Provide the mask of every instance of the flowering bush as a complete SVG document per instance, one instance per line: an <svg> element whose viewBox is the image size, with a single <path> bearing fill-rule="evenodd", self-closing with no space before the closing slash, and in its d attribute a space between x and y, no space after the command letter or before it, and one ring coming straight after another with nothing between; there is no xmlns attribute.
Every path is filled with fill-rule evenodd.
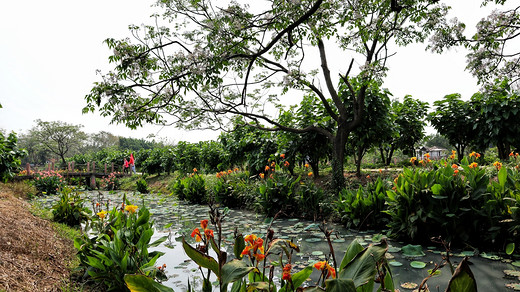
<svg viewBox="0 0 520 292"><path fill-rule="evenodd" d="M114 172L112 173L110 173L107 177L103 177L101 180L100 186L104 189L109 191L114 190L118 190L121 185L120 181L119 180L116 175L118 173Z"/></svg>
<svg viewBox="0 0 520 292"><path fill-rule="evenodd" d="M186 177L177 180L171 189L172 193L178 197L179 199L186 200L192 203L205 203L207 200L207 192L203 176L199 175L196 168L193 168L193 173Z"/></svg>
<svg viewBox="0 0 520 292"><path fill-rule="evenodd" d="M40 193L45 194L57 194L60 190L66 183L66 182L62 175L55 171L52 170L48 171L40 171L35 173L35 177L33 181L34 185Z"/></svg>

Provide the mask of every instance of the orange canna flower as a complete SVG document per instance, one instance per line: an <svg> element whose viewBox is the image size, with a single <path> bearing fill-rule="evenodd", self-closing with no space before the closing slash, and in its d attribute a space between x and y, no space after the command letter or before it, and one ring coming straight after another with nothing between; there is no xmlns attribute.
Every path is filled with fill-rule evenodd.
<svg viewBox="0 0 520 292"><path fill-rule="evenodd" d="M274 179L273 174L270 174L269 178L273 179L273 177Z"/></svg>
<svg viewBox="0 0 520 292"><path fill-rule="evenodd" d="M307 163L303 166L305 166L305 168L309 168L309 164Z"/></svg>
<svg viewBox="0 0 520 292"><path fill-rule="evenodd" d="M331 276L333 277L331 278L336 278L336 273L335 269L330 266L327 261L322 261L314 264L314 266L317 270L324 271L322 270L327 270L327 273L326 278L328 278Z"/></svg>
<svg viewBox="0 0 520 292"><path fill-rule="evenodd" d="M264 173L260 173L259 175L263 180L265 175L264 174Z"/></svg>
<svg viewBox="0 0 520 292"><path fill-rule="evenodd" d="M313 175L313 172L309 172L308 175L310 177L314 176Z"/></svg>
<svg viewBox="0 0 520 292"><path fill-rule="evenodd" d="M269 171L270 169L270 167L269 166L265 166L265 171Z"/></svg>
<svg viewBox="0 0 520 292"><path fill-rule="evenodd" d="M234 168L234 172L238 172L240 170L238 168Z"/></svg>
<svg viewBox="0 0 520 292"><path fill-rule="evenodd" d="M246 242L246 246L242 252L241 255L246 255L257 260L257 262L261 261L261 260L265 259L264 249L263 244L264 243L262 238L258 238L256 235L252 234L245 236L244 241Z"/></svg>
<svg viewBox="0 0 520 292"><path fill-rule="evenodd" d="M417 157L412 157L410 160L410 161L413 165L415 162L416 160L417 162Z"/></svg>
<svg viewBox="0 0 520 292"><path fill-rule="evenodd" d="M276 164L274 161L271 163L271 167L274 168Z"/></svg>
<svg viewBox="0 0 520 292"><path fill-rule="evenodd" d="M280 154L280 157L283 159L285 159L285 154Z"/></svg>
<svg viewBox="0 0 520 292"><path fill-rule="evenodd" d="M458 171L460 170L456 169L455 168L453 176L455 176L460 172Z"/></svg>
<svg viewBox="0 0 520 292"><path fill-rule="evenodd" d="M209 221L206 219L200 221L201 229L202 227L205 231L207 229L208 223Z"/></svg>
<svg viewBox="0 0 520 292"><path fill-rule="evenodd" d="M209 229L205 229L204 232L205 235L208 239L208 237L212 237L212 238L214 237L214 233L213 230Z"/></svg>
<svg viewBox="0 0 520 292"><path fill-rule="evenodd" d="M285 167L288 167L290 165L288 161L285 161L284 164Z"/></svg>
<svg viewBox="0 0 520 292"><path fill-rule="evenodd" d="M456 164L452 164L451 168L452 166L452 169L456 170L454 169L458 169L458 165Z"/></svg>
<svg viewBox="0 0 520 292"><path fill-rule="evenodd" d="M230 168L228 171L228 174L231 174L233 172Z"/></svg>
<svg viewBox="0 0 520 292"><path fill-rule="evenodd" d="M191 237L195 237L196 242L200 242L202 239L202 238L199 228L196 228L192 231L191 236Z"/></svg>
<svg viewBox="0 0 520 292"><path fill-rule="evenodd" d="M427 152L424 156L424 157L429 158L430 158L430 154L428 153Z"/></svg>
<svg viewBox="0 0 520 292"><path fill-rule="evenodd" d="M382 173L382 169L379 169L379 173L381 174Z"/></svg>
<svg viewBox="0 0 520 292"><path fill-rule="evenodd" d="M510 157L514 156L514 152L512 151L509 155Z"/></svg>
<svg viewBox="0 0 520 292"><path fill-rule="evenodd" d="M500 170L502 166L502 163L498 161L497 161L493 163L493 166L498 170Z"/></svg>
<svg viewBox="0 0 520 292"><path fill-rule="evenodd" d="M196 173L197 172L197 168L193 168L193 172Z"/></svg>
<svg viewBox="0 0 520 292"><path fill-rule="evenodd" d="M475 162L474 162L470 164L469 167L470 168L477 168L478 166L479 165Z"/></svg>

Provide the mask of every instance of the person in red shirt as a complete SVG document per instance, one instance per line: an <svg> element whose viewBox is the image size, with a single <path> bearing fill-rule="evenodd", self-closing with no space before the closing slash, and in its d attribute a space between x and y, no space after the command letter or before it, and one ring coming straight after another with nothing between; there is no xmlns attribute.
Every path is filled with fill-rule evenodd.
<svg viewBox="0 0 520 292"><path fill-rule="evenodd" d="M131 169L134 174L136 173L135 166L135 161L133 155L133 153L131 153L130 158L129 165Z"/></svg>
<svg viewBox="0 0 520 292"><path fill-rule="evenodd" d="M126 173L128 172L129 164L129 163L126 159L125 157L124 161L124 165L123 172Z"/></svg>

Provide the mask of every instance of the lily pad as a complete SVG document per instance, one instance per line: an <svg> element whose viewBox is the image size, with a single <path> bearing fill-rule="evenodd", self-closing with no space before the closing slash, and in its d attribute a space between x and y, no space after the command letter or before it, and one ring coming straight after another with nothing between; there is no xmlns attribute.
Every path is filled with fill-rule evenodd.
<svg viewBox="0 0 520 292"><path fill-rule="evenodd" d="M401 248L392 246L389 246L388 248L388 252L394 253L402 251L401 250Z"/></svg>
<svg viewBox="0 0 520 292"><path fill-rule="evenodd" d="M425 262L417 261L412 261L411 263L410 261L410 266L417 269L421 269L425 267L426 267L426 263Z"/></svg>
<svg viewBox="0 0 520 292"><path fill-rule="evenodd" d="M405 289L414 289L418 287L418 284L411 282L406 282L401 284L401 287Z"/></svg>
<svg viewBox="0 0 520 292"><path fill-rule="evenodd" d="M389 261L388 264L395 267L399 267L403 265L401 262L395 261Z"/></svg>
<svg viewBox="0 0 520 292"><path fill-rule="evenodd" d="M499 260L503 259L501 257L494 254L488 253L490 254L485 253L481 253L480 256L487 259L494 260ZM520 264L520 262L518 263ZM518 266L520 267L520 265Z"/></svg>
<svg viewBox="0 0 520 292"><path fill-rule="evenodd" d="M323 252L321 251L313 251L311 254L315 256L323 255Z"/></svg>
<svg viewBox="0 0 520 292"><path fill-rule="evenodd" d="M321 240L320 238L316 238L314 237L312 238L306 238L305 241L308 242L313 243L322 241Z"/></svg>
<svg viewBox="0 0 520 292"><path fill-rule="evenodd" d="M402 251L404 256L409 257L420 257L425 256L425 254L422 250L422 246L420 245L413 245L409 244L407 245L402 247Z"/></svg>
<svg viewBox="0 0 520 292"><path fill-rule="evenodd" d="M336 243L341 243L345 242L345 239L341 238L337 238L339 239L334 239L333 242Z"/></svg>
<svg viewBox="0 0 520 292"><path fill-rule="evenodd" d="M520 291L520 283L508 283L510 284L505 284L506 287L512 289L516 291Z"/></svg>
<svg viewBox="0 0 520 292"><path fill-rule="evenodd" d="M502 272L504 272L506 276L511 277L520 277L520 271L512 270L505 270Z"/></svg>

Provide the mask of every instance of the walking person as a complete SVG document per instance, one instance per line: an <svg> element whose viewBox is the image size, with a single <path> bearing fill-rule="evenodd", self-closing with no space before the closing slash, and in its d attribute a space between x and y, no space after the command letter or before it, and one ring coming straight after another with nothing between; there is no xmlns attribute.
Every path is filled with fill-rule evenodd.
<svg viewBox="0 0 520 292"><path fill-rule="evenodd" d="M129 163L127 159L125 157L123 167L123 173L126 173L124 174L128 173L129 167Z"/></svg>
<svg viewBox="0 0 520 292"><path fill-rule="evenodd" d="M132 172L134 173L132 174L136 174L135 165L135 160L133 154L134 153L131 153L130 158L129 164Z"/></svg>

